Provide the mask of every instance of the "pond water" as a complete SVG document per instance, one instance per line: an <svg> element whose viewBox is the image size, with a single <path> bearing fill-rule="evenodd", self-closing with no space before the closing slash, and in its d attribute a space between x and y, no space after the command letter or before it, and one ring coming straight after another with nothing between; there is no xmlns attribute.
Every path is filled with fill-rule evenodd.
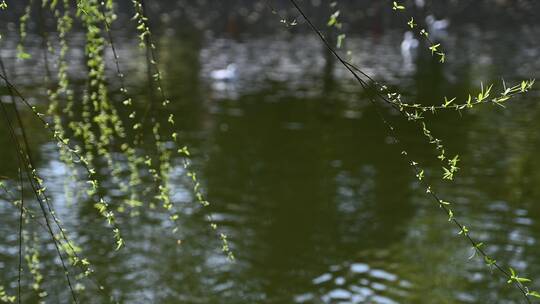
<svg viewBox="0 0 540 304"><path fill-rule="evenodd" d="M60 219L95 268L95 279L104 287L101 293L89 282L80 294L85 303L106 303L109 295L124 303L521 303L521 295L477 258L470 259L472 249L418 184L413 172L401 155L401 147L393 144L373 105L345 69L328 57L319 41L310 33L282 33L234 38L221 35L187 35L165 31L159 38L159 54L181 141L192 147L192 160L211 206L201 209L195 203L180 159L173 159L172 177L174 208L181 211L180 232L172 234L167 214L158 207L142 207L137 216L121 215L119 223L127 245L116 253L110 234L89 200L66 201L66 190L74 190L68 168L60 162L56 145L28 110L22 112L38 168ZM450 154L460 154L460 170L454 182L442 181L440 163L418 129L384 106L379 109L397 128L410 153L424 168L435 189L447 200L454 202L456 215L499 263L512 266L522 275L534 280L532 287L540 288L540 181L540 120L539 91L535 90L508 103L506 109L489 105L460 113L450 113L428 119L435 134L444 140ZM494 90L502 88L501 77L509 84L539 76L539 28L531 27L486 32L471 25L452 28L451 34L442 41L448 51L448 62L442 65L433 60L425 46L412 66L405 66L399 49L403 34L400 30L351 35L345 43L358 65L375 78L403 92L405 98L429 105L441 103L446 95L464 99L469 92L477 93L481 83L495 82ZM33 58L27 63L14 60L14 39L8 38L2 53L14 82L35 105L45 110L43 95L43 66L39 53L39 39L28 42ZM0 281L11 294L16 294L18 213L2 193L0 204ZM138 50L136 40L119 32L118 43L122 66L127 70L129 90L136 95L136 106L143 109L150 98L143 53ZM69 303L69 293L52 246L43 234L41 257L47 303ZM0 128L0 176L17 177L17 164L5 123ZM237 261L231 264L220 251L220 243L204 219L210 213L227 235ZM113 202L123 197L102 163L101 171L102 194ZM73 65L69 71L74 78L85 79L81 51L73 49L70 54ZM227 82L211 78L212 72L232 64L236 66L235 78ZM29 286L30 275L25 271L23 293L28 304L37 301ZM2 86L2 100L8 104L6 89ZM114 79L114 67L109 60L110 79ZM74 45L83 37L71 37Z"/></svg>

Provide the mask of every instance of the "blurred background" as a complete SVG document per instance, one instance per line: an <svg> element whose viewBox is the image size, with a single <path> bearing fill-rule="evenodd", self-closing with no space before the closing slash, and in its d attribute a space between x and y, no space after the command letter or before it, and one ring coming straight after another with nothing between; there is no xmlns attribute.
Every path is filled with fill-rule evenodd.
<svg viewBox="0 0 540 304"><path fill-rule="evenodd" d="M521 303L521 295L501 278L491 273L480 258L469 259L473 251L458 234L445 215L426 195L386 131L366 93L333 58L288 1L150 1L146 3L151 26L154 31L165 87L171 98L181 140L193 149L193 161L212 206L202 211L194 203L180 158L174 160L173 174L175 207L186 215L181 220L180 247L167 228L167 215L157 209L145 209L140 216L121 218L127 247L113 255L108 234L90 203L66 204L65 191L68 170L58 159L58 149L31 114L22 112L36 159L61 218L96 267L96 275L106 291L126 303ZM395 14L391 1L303 1L298 2L328 38L343 33L347 36L339 51L372 77L401 92L405 101L430 105L443 103L445 95L464 102L468 94L478 94L481 84L495 83L493 91L502 91L502 80L509 84L540 76L540 1L420 1L407 1L407 11L419 24L434 31L432 37L444 47L447 63L439 64L421 38L406 36L408 18ZM455 213L486 246L487 253L535 282L532 287L540 288L540 162L536 159L540 146L540 92L536 89L509 102L505 108L488 105L459 113L454 112L427 119L434 134L443 140L451 155L460 154L460 171L454 182L442 182L437 156L418 129L389 108L381 107L383 114L395 124L411 155L423 165L444 199L455 203ZM53 49L57 49L54 20L47 12L41 21L34 12L24 44L31 59L17 60L18 20L26 5L21 1L8 1L9 13L2 13L0 27L3 38L0 51L12 80L37 107L46 108L42 36L47 31ZM143 110L151 99L144 51L139 48L130 1L118 2L118 18L112 27L130 92L135 95L135 106ZM17 275L17 212L1 198L0 212L0 282L14 293ZM68 295L51 247L44 245L43 257L47 303L65 303ZM70 34L69 71L76 91L83 91L86 73L83 48L85 35L80 29ZM220 252L220 244L204 220L209 211L217 220L228 237L237 262L230 264ZM13 151L0 149L0 176L17 176ZM121 102L110 49L105 50L112 99ZM101 182L111 200L123 198L109 176L102 174ZM89 286L85 298L90 304L107 302ZM328 18L338 9L342 30L327 27ZM10 142L6 126L0 123L0 146L9 148ZM298 24L291 27L280 21L284 18ZM8 92L2 83L0 94L5 98ZM37 301L30 293L28 303Z"/></svg>

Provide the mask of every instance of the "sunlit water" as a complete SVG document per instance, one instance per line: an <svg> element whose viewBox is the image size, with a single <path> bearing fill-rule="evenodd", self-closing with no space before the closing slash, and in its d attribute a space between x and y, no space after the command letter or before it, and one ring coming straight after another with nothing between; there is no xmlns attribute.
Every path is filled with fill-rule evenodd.
<svg viewBox="0 0 540 304"><path fill-rule="evenodd" d="M520 294L487 269L479 258L471 258L472 250L417 182L401 154L401 147L393 145L375 110L349 75L337 62L329 62L321 44L310 34L284 34L240 39L183 37L167 34L160 39L160 55L182 140L192 146L194 166L200 175L211 206L203 211L193 201L180 160L176 158L173 173L175 209L182 211L181 230L173 236L167 214L159 208L141 208L139 216L122 215L120 223L127 245L116 253L110 234L88 200L66 205L66 190L73 186L68 170L58 159L57 147L28 111L23 112L35 156L58 214L85 254L96 266L95 277L105 291L99 293L91 282L81 294L86 301L100 303L110 295L125 303L519 303ZM431 120L434 132L445 141L449 154L461 154L460 171L455 182L442 182L440 165L419 131L385 107L382 112L401 129L399 134L416 160L424 165L435 189L455 205L455 213L501 264L510 265L523 275L536 280L532 287L540 287L540 165L537 159L540 146L538 90L516 99L504 109L489 105L471 112L453 113ZM526 29L515 32L483 32L467 26L444 42L450 56L445 66L434 62L424 46L414 66L404 67L399 48L402 35L399 31L348 37L346 48L353 52L355 62L369 74L403 91L407 99L429 104L441 103L446 95L464 98L467 92L477 92L481 82L498 82L503 76L508 83L537 76L540 66L537 30ZM0 209L0 281L13 294L16 289L18 212L3 199ZM118 43L123 66L129 73L130 91L136 93L140 109L149 98L143 55L136 49L137 42L127 39ZM41 250L47 303L68 303L69 296L50 241ZM26 64L10 60L14 81L30 96L39 96L43 64ZM16 164L5 124L0 125L0 175L16 177ZM229 263L220 252L220 244L204 220L210 212L228 235L237 262ZM233 78L223 81L212 80L211 73L233 63L238 68ZM113 201L122 196L102 167L105 196ZM83 54L74 50L69 56L81 63ZM84 72L73 66L72 76L84 78ZM1 55L13 58L14 53L5 47ZM25 284L29 304L36 300ZM37 97L30 100L42 107L47 103ZM41 58L36 48L33 59ZM31 277L25 272L24 283ZM109 72L114 80L112 63Z"/></svg>

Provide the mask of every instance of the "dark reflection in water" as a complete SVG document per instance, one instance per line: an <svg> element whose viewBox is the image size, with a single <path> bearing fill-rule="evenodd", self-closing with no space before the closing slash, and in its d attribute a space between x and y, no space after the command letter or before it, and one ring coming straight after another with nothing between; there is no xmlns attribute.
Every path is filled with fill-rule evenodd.
<svg viewBox="0 0 540 304"><path fill-rule="evenodd" d="M100 303L110 296L126 303L515 303L520 297L501 279L491 274L478 259L467 260L472 253L440 210L426 198L400 154L400 148L392 145L372 105L343 69L328 60L318 40L306 35L281 35L246 38L239 40L202 38L195 35L167 33L160 38L160 55L182 140L193 147L195 166L200 174L211 205L210 210L229 237L238 262L231 264L219 253L219 245L204 219L205 212L194 205L180 160L176 158L173 175L175 207L183 212L179 234L171 234L167 215L158 208L144 208L137 217L123 216L120 220L127 248L115 253L108 232L89 201L65 204L66 169L58 160L56 148L29 113L24 113L36 157L60 217L96 268L96 281L105 288L99 293L91 282L82 294L85 301ZM435 182L435 187L456 204L456 212L499 261L507 262L529 278L540 278L539 166L536 156L540 145L538 91L534 91L502 110L490 106L468 113L443 115L433 122L433 131L444 139L451 153L460 153L463 169L454 183ZM399 49L402 33L392 30L376 38L369 34L349 37L346 46L354 52L356 62L373 76L401 89L406 97L428 104L439 103L445 95L463 97L484 83L504 77L508 82L538 76L538 42L532 39L537 29L493 33L463 26L445 42L449 51L448 65L437 65L423 49L413 69L404 69ZM0 282L11 291L16 290L16 211L3 199L0 208ZM126 38L119 46L123 66L130 72L130 91L137 94L137 106L143 108L149 97L143 55L136 51L136 42ZM395 122L405 143L431 176L440 176L439 164L418 130L387 109L383 112ZM67 295L62 275L54 263L54 249L44 243L41 258L46 279L44 285L50 303L66 303ZM20 67L12 72L15 80L39 107L45 105L40 99L39 64ZM13 150L0 149L0 175L16 176ZM123 196L108 174L102 175L103 194L114 202ZM235 73L219 80L211 74L234 63ZM0 127L0 145L11 146L4 123ZM77 62L82 54L73 51L70 55ZM2 55L14 57L7 48ZM28 302L36 301L29 292ZM523 47L513 47L517 40Z"/></svg>

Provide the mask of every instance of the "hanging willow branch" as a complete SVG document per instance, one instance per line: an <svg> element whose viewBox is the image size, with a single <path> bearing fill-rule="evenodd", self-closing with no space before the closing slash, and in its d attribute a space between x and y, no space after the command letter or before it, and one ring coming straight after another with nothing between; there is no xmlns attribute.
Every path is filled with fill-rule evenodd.
<svg viewBox="0 0 540 304"><path fill-rule="evenodd" d="M49 219L49 214L52 218L60 232L66 243L71 244L60 222L56 216L48 197L45 193L45 188L32 159L26 132L15 101L15 95L16 91L7 78L7 74L3 60L0 56L0 68L2 73L1 77L8 88L9 95L11 96L13 109L22 137L22 145L16 135L14 127L4 103L0 101L0 103L10 134L15 145L18 161L20 165L18 170L24 170L30 183L32 189L42 211L46 224L47 229L51 237L62 266L71 295L75 303L78 303L76 295L72 285L70 275L60 249L61 247L54 234L52 226ZM18 289L18 301L20 301L20 278L22 270L22 222L24 210L22 195L22 189L23 185L21 176L21 211L19 229L19 266Z"/></svg>
<svg viewBox="0 0 540 304"><path fill-rule="evenodd" d="M411 159L405 148L402 153L412 167L416 176L420 182L425 188L427 193L448 216L450 221L459 229L459 235L464 236L474 249L484 260L489 267L494 267L508 282L513 284L521 293L527 303L531 303L529 296L540 297L539 293L530 290L523 284L531 281L530 280L519 276L511 267L509 272L503 268L498 262L487 254L483 248L484 244L473 239L468 228L459 221L455 216L449 204L441 199L434 191L430 185L423 177L423 170L418 163ZM359 73L377 85L377 83L367 74L342 58L307 16L295 0L290 0L291 3L307 22L310 28L319 38L323 42L325 46L352 75L359 84L366 90L370 88L369 84L360 77ZM410 115L397 105L396 101L392 101L378 90L377 97L398 111L406 120L411 120ZM384 117L378 108L376 109L379 117L385 125L389 133L395 143L400 143L394 128ZM526 82L520 86L522 93L531 87L534 81ZM379 104L372 98L369 99L377 108Z"/></svg>
<svg viewBox="0 0 540 304"><path fill-rule="evenodd" d="M143 0L132 0L133 6L135 10L135 14L133 18L137 24L137 29L139 33L140 46L147 50L149 57L149 64L153 69L152 79L161 99L161 103L162 109L166 111L167 121L171 126L175 127L175 116L167 109L170 102L165 92L162 82L162 77L156 52L156 48L148 21ZM156 122L152 129L162 166L160 166L160 175L155 174L155 179L162 179L162 185L160 185L158 198L162 201L163 206L167 211L172 208L168 184L168 172L170 168L168 164L171 154L162 138L160 131L161 126ZM174 151L183 158L183 166L186 170L192 184L192 188L196 201L203 207L207 207L211 204L204 196L200 182L188 159L191 155L187 146L182 147ZM230 261L235 260L234 255L228 243L227 235L219 232L218 225L211 214L207 214L206 217L212 230L216 232L222 243L222 250L227 256ZM179 146L178 139L178 133L166 134L165 139L170 141ZM178 218L178 214L174 214L169 217L174 223ZM174 228L174 232L178 229Z"/></svg>
<svg viewBox="0 0 540 304"><path fill-rule="evenodd" d="M49 214L53 216L54 212L51 213L50 205L46 207L50 210L47 210L45 206L49 202L43 198L46 198L43 185L39 183L39 179L29 153L28 147L25 143L25 149L22 148L15 133L14 127L4 103L0 99L0 106L4 115L13 143L14 142L19 162L25 170L29 182L41 209L45 220L47 229L50 235L61 263L71 295L75 303L78 303L77 297L75 293L67 267L63 257L49 218ZM25 130L22 124L20 125L21 130Z"/></svg>

